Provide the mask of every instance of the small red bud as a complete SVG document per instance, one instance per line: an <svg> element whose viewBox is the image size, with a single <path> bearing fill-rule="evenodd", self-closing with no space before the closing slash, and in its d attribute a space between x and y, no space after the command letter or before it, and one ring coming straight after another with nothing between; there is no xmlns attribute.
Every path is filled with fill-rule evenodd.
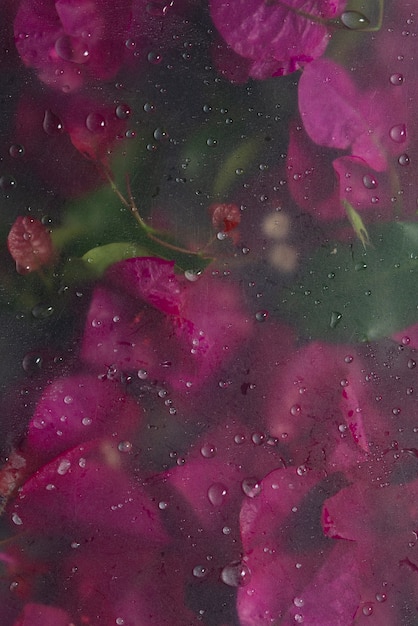
<svg viewBox="0 0 418 626"><path fill-rule="evenodd" d="M215 229L219 230L225 233L227 233L236 228L240 224L241 218L240 208L235 203L213 203L209 208L212 218L212 223Z"/></svg>
<svg viewBox="0 0 418 626"><path fill-rule="evenodd" d="M16 269L19 273L24 274L38 270L41 266L50 264L55 256L55 251L49 231L39 220L31 217L24 217L18 216L9 233L7 241L8 249L16 264Z"/></svg>

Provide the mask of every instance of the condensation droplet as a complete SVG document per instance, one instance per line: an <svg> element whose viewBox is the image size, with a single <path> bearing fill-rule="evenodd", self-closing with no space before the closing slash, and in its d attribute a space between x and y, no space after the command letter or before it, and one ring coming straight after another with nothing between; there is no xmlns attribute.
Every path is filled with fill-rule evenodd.
<svg viewBox="0 0 418 626"><path fill-rule="evenodd" d="M131 112L129 105L122 103L116 107L115 112L116 115L118 119L122 119L122 120L126 119L130 116Z"/></svg>
<svg viewBox="0 0 418 626"><path fill-rule="evenodd" d="M22 145L18 144L12 144L9 149L9 153L12 158L18 158L24 156L25 152L25 148Z"/></svg>
<svg viewBox="0 0 418 626"><path fill-rule="evenodd" d="M362 30L366 28L370 25L370 20L364 15L361 12L353 10L349 10L342 13L340 19L341 23L349 30Z"/></svg>
<svg viewBox="0 0 418 626"><path fill-rule="evenodd" d="M62 122L58 116L54 114L51 110L47 109L44 114L43 123L43 130L49 135L54 135L61 134L64 130L64 126Z"/></svg>
<svg viewBox="0 0 418 626"><path fill-rule="evenodd" d="M241 484L242 491L247 497L251 498L255 498L261 493L262 487L261 483L254 477L244 478Z"/></svg>
<svg viewBox="0 0 418 626"><path fill-rule="evenodd" d="M390 83L395 86L399 86L403 84L404 80L404 78L402 74L400 73L393 73L390 77Z"/></svg>
<svg viewBox="0 0 418 626"><path fill-rule="evenodd" d="M198 565L193 568L193 576L200 579L205 578L208 572L208 568L203 565Z"/></svg>
<svg viewBox="0 0 418 626"><path fill-rule="evenodd" d="M363 181L363 185L368 189L375 189L378 185L377 181L376 180L372 175L368 174L364 175L362 181Z"/></svg>
<svg viewBox="0 0 418 626"><path fill-rule="evenodd" d="M406 128L405 124L397 124L390 129L389 133L390 137L394 142L399 143L404 143L406 140Z"/></svg>
<svg viewBox="0 0 418 626"><path fill-rule="evenodd" d="M213 458L216 454L216 448L214 445L208 444L204 444L201 448L201 453L204 458Z"/></svg>
<svg viewBox="0 0 418 626"><path fill-rule="evenodd" d="M121 441L118 445L118 450L123 453L127 453L131 451L132 449L132 444L131 442L126 440L127 441Z"/></svg>
<svg viewBox="0 0 418 626"><path fill-rule="evenodd" d="M228 565L223 568L221 572L221 580L227 585L233 587L241 587L246 585L250 582L251 578L251 573L249 567L244 563L240 562L236 562Z"/></svg>
<svg viewBox="0 0 418 626"><path fill-rule="evenodd" d="M91 112L86 118L86 126L88 130L94 133L98 132L103 131L106 125L106 122L104 118L101 114L96 112Z"/></svg>
<svg viewBox="0 0 418 626"><path fill-rule="evenodd" d="M398 161L399 165L404 166L406 166L410 164L410 159L408 155L409 154L403 153L405 154L401 154L398 158Z"/></svg>
<svg viewBox="0 0 418 626"><path fill-rule="evenodd" d="M256 312L255 317L258 322L263 322L267 320L269 313L267 310L260 310Z"/></svg>
<svg viewBox="0 0 418 626"><path fill-rule="evenodd" d="M222 505L228 493L226 488L223 484L219 483L213 483L209 488L207 494L209 500L213 506L218 507Z"/></svg>

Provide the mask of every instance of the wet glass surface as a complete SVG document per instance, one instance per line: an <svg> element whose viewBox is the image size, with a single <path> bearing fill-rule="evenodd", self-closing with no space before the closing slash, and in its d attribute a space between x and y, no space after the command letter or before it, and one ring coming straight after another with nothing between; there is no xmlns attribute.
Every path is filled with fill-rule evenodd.
<svg viewBox="0 0 418 626"><path fill-rule="evenodd" d="M416 626L418 622L418 426L416 392L418 333L418 275L416 67L417 29L414 3L407 1L277 0L79 0L3 0L0 45L1 371L0 418L0 621L3 626L340 626Z"/></svg>

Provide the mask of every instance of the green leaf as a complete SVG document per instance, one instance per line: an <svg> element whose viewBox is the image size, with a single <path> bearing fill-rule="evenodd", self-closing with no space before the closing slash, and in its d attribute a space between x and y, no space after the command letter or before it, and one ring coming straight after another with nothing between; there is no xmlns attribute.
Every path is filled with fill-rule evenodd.
<svg viewBox="0 0 418 626"><path fill-rule="evenodd" d="M98 277L102 275L109 266L119 261L130 258L144 256L151 256L146 249L136 244L123 242L117 242L93 248L83 255L82 260L89 266L89 274Z"/></svg>
<svg viewBox="0 0 418 626"><path fill-rule="evenodd" d="M349 342L370 341L389 336L418 321L418 223L403 223L399 222L369 227L371 246L364 248L362 242L329 244L323 246L314 253L304 269L298 284L286 292L278 307L278 312L297 327L301 336L311 339L323 339L336 342Z"/></svg>

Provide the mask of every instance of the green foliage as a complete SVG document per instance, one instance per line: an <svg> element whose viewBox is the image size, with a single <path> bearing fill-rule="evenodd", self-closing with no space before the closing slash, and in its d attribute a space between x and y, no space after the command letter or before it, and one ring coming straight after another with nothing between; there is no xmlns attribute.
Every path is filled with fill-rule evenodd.
<svg viewBox="0 0 418 626"><path fill-rule="evenodd" d="M370 227L369 232L371 245L364 247L362 242L327 244L318 249L307 262L299 281L282 299L278 306L279 314L295 324L301 336L311 339L319 338L337 342L353 342L370 341L386 337L418 321L418 298L417 291L418 269L418 223L399 222Z"/></svg>

